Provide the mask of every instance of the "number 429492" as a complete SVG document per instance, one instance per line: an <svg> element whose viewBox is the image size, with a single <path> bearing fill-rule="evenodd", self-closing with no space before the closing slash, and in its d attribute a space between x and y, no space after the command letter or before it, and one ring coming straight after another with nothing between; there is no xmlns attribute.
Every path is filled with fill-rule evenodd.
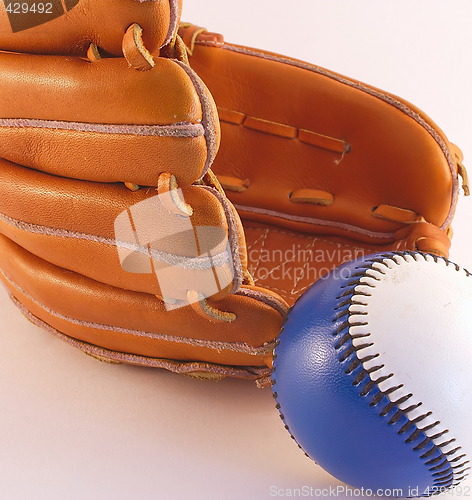
<svg viewBox="0 0 472 500"><path fill-rule="evenodd" d="M29 14L33 13L42 14L53 14L53 3L24 3L16 2L14 3L6 3L6 11L11 14Z"/></svg>

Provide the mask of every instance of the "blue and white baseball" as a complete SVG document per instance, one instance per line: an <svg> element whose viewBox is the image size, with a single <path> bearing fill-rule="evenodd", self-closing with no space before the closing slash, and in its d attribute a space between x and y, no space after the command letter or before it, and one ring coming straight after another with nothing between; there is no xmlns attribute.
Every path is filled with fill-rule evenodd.
<svg viewBox="0 0 472 500"><path fill-rule="evenodd" d="M290 313L275 351L273 389L281 416L288 430L305 453L332 475L353 487L401 491L403 496L420 496L434 494L458 485L467 474L472 451L472 276L465 270L442 258L427 254L399 252L373 255L345 264L312 286L299 300Z"/></svg>

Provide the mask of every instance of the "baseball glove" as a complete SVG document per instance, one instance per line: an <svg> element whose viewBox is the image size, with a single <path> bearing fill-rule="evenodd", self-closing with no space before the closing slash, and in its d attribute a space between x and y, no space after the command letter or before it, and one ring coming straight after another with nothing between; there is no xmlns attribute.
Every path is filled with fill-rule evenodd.
<svg viewBox="0 0 472 500"><path fill-rule="evenodd" d="M228 376L255 380L260 386L269 383L275 342L289 307L313 283L341 263L373 252L416 249L447 256L450 244L450 227L459 191L458 174L465 176L459 152L429 118L412 106L394 96L311 65L272 54L225 44L221 36L184 24L178 37L175 32L180 10L179 2L141 2L134 0L95 3L81 0L51 19L19 21L4 6L0 10L0 88L3 96L0 106L0 275L14 302L29 320L98 359L166 369L198 377L216 379ZM224 140L214 166L220 181L210 170L220 143L220 126L212 96L188 63L195 69L212 91L218 104ZM107 27L100 22L107 8Z"/></svg>

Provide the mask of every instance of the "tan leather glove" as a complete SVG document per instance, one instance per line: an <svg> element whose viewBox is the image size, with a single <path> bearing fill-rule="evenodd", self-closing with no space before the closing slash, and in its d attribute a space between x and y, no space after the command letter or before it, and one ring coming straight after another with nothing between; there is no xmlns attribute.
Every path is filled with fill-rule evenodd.
<svg viewBox="0 0 472 500"><path fill-rule="evenodd" d="M94 3L83 0L60 18L3 36L0 54L0 130L0 273L16 304L30 320L99 359L165 368L206 378L230 376L268 382L275 342L289 306L308 286L338 264L364 253L394 249L422 249L447 254L449 247L448 231L458 187L456 165L443 134L405 104L394 104L390 96L372 97L372 89L297 66L292 61L221 47L221 40L182 34L189 47L196 47L191 61L208 82L219 102L224 131L222 151L216 165L221 179L244 218L244 230L237 214L210 169L220 143L219 126L215 105L204 84L187 65L184 44L168 29L176 24L180 7L171 3L120 0L106 16L120 22L104 25ZM384 127L405 136L405 148L375 129ZM406 195L397 176L411 175L411 193ZM414 190L425 182L430 196L423 196ZM71 35L69 20L77 27L95 21ZM47 32L36 47L34 32ZM286 98L287 88L295 88L293 101ZM2 12L2 29L11 19ZM366 141L366 130L373 132L372 140ZM40 52L35 56L18 52Z"/></svg>
<svg viewBox="0 0 472 500"><path fill-rule="evenodd" d="M143 41L148 50L155 51L167 45L173 38L180 16L182 0L63 0L15 2L8 0L3 0L0 4L0 46L2 50L27 53L85 56L92 42L110 55L121 56L123 35L132 24L137 23L144 30Z"/></svg>
<svg viewBox="0 0 472 500"><path fill-rule="evenodd" d="M99 3L83 0L75 8L42 25L33 14L24 14L33 27L18 31L2 5L0 52L0 187L0 273L14 300L29 319L89 353L110 360L170 368L176 371L256 378L268 373L272 343L280 328L285 305L274 294L241 287L246 269L244 238L237 216L209 171L219 145L219 126L215 105L205 86L185 63L149 53L173 40L180 9L180 3L126 0Z"/></svg>
<svg viewBox="0 0 472 500"><path fill-rule="evenodd" d="M257 284L275 291L291 305L307 287L336 265L361 253L388 250L419 250L448 256L450 228L459 194L460 183L459 176L463 177L464 191L468 194L467 177L460 152L431 119L413 105L389 93L306 62L225 42L223 36L190 24L182 24L180 31L192 67L206 83L217 103L222 129L222 143L213 169L242 218L248 247L249 269Z"/></svg>

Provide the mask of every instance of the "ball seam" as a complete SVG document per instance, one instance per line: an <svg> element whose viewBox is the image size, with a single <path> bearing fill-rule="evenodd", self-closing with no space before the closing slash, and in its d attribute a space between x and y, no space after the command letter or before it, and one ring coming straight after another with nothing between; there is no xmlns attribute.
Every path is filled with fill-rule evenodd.
<svg viewBox="0 0 472 500"><path fill-rule="evenodd" d="M441 449L450 445L454 439L437 444L433 441L448 432L447 428L437 435L429 437L424 433L438 426L440 421L423 429L416 425L433 412L425 413L412 420L406 415L421 403L402 410L397 405L407 402L414 394L408 394L395 401L391 401L389 397L399 386L381 391L378 385L394 376L394 373L375 380L371 377L384 366L379 365L369 369L364 369L364 363L377 358L379 354L362 358L358 355L362 350L372 346L368 341L370 334L356 335L350 332L352 326L368 326L368 321L350 322L350 306L355 305L368 306L361 301L362 297L370 297L369 293L355 290L360 285L376 288L376 284L367 284L361 280L367 277L378 283L383 280L366 273L370 270L374 270L385 276L386 272L372 265L377 264L385 264L386 260L400 265L393 257L399 257L409 264L406 255L416 259L422 257L425 261L429 257L436 262L443 261L448 267L452 265L457 272L464 271L467 277L472 276L469 272L441 256L410 251L384 253L367 260L365 265L356 267L356 273L350 277L355 279L340 288L344 291L335 299L342 300L334 309L333 325L345 318L331 333L338 341L335 346L340 364L349 360L349 365L346 374L353 379L353 385L361 389L359 395L370 399L370 406L377 407L383 402L378 415L382 418L389 417L388 425L398 427L399 423L403 424L397 432L398 436L408 436L403 441L415 451L422 453L419 457L428 468L433 484L427 496L438 494L456 486L467 476L468 462L466 455L460 453L460 445L446 452ZM277 349L287 321L291 315L289 311L274 348L271 381L273 395L279 415L287 431L307 457L311 458L296 439L287 423L275 389L276 383L274 376L276 369ZM354 338L366 338L365 343L355 346L353 342ZM367 313L353 313L357 316L367 315ZM294 308L301 297L300 296L290 310Z"/></svg>

